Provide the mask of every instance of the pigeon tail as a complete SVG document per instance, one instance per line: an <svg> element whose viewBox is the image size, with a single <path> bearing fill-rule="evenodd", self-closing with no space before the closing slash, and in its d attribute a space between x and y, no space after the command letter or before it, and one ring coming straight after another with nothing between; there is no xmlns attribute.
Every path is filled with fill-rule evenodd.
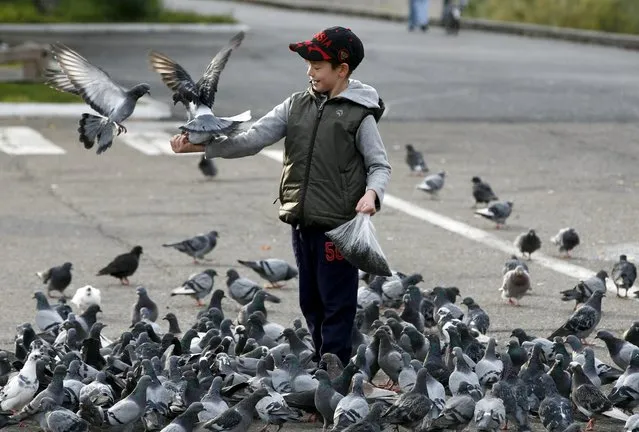
<svg viewBox="0 0 639 432"><path fill-rule="evenodd" d="M170 296L181 295L193 295L197 293L192 289L192 288L184 286L182 286L172 290Z"/></svg>
<svg viewBox="0 0 639 432"><path fill-rule="evenodd" d="M115 125L106 117L84 113L79 123L80 125L78 131L80 134L80 140L86 149L91 149L96 141L97 138L98 147L97 154L100 154L106 151L112 145L114 134Z"/></svg>
<svg viewBox="0 0 639 432"><path fill-rule="evenodd" d="M275 303L280 303L281 301L282 300L278 297L274 295L267 292L265 292L265 300Z"/></svg>

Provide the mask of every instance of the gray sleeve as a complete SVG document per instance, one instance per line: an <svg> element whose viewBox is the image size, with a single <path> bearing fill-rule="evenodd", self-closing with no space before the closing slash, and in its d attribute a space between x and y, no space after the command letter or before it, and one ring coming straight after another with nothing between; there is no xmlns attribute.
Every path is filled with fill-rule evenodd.
<svg viewBox="0 0 639 432"><path fill-rule="evenodd" d="M228 139L219 145L212 142L207 143L205 147L205 154L207 159L218 157L230 159L243 157L257 154L265 147L274 144L286 136L288 117L290 101L289 97L285 101L278 105L252 125L248 130Z"/></svg>
<svg viewBox="0 0 639 432"><path fill-rule="evenodd" d="M356 135L356 144L358 149L363 156L365 165L367 172L367 190L374 190L377 196L376 205L378 211L381 207L385 191L389 183L391 174L391 167L387 157L386 151L378 129L374 116L370 115L364 118L360 125Z"/></svg>

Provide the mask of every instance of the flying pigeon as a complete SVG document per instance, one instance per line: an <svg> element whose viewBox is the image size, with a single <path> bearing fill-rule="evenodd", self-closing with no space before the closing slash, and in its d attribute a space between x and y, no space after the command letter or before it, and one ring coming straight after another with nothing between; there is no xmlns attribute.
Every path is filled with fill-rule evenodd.
<svg viewBox="0 0 639 432"><path fill-rule="evenodd" d="M429 170L427 165L421 152L416 150L412 144L406 144L406 155L405 160L411 172L417 174L427 173Z"/></svg>
<svg viewBox="0 0 639 432"><path fill-rule="evenodd" d="M506 220L511 214L513 206L513 202L509 201L504 202L498 202L489 206L489 207L482 209L475 210L475 214L483 217L492 221L496 223L496 228L498 229L505 224Z"/></svg>
<svg viewBox="0 0 639 432"><path fill-rule="evenodd" d="M445 171L440 171L442 172L425 177L421 183L416 186L416 188L425 192L431 195L431 197L435 198L444 185L446 173Z"/></svg>
<svg viewBox="0 0 639 432"><path fill-rule="evenodd" d="M197 264L199 260L205 259L204 256L209 253L215 248L219 234L217 231L211 231L207 234L201 234L179 242L161 245L164 247L171 247L180 252L184 253L193 258L195 264Z"/></svg>
<svg viewBox="0 0 639 432"><path fill-rule="evenodd" d="M284 260L273 258L263 260L255 261L238 260L239 263L253 270L261 277L271 283L270 286L278 288L280 287L279 282L287 281L298 276L298 271L296 267L292 266Z"/></svg>
<svg viewBox="0 0 639 432"><path fill-rule="evenodd" d="M70 285L72 278L71 269L72 271L72 263L66 262L60 266L53 267L45 271L35 273L41 279L43 283L48 284L47 289L47 293L51 298L51 291L59 291L63 297L64 295L64 290Z"/></svg>
<svg viewBox="0 0 639 432"><path fill-rule="evenodd" d="M139 98L150 93L150 86L145 83L138 84L128 90L115 83L105 71L91 63L72 49L60 43L54 43L51 47L51 53L62 70L46 72L47 84L58 90L80 95L89 106L96 111L99 115L84 113L79 123L80 140L84 145L86 149L91 149L97 141L97 154L101 154L111 147L115 131L119 135L127 130L122 124L134 111Z"/></svg>
<svg viewBox="0 0 639 432"><path fill-rule="evenodd" d="M580 238L576 230L569 227L560 229L558 233L550 239L551 243L558 246L560 253L565 253L565 257L570 257L570 252L576 247L580 244Z"/></svg>
<svg viewBox="0 0 639 432"><path fill-rule="evenodd" d="M527 253L530 260L531 258L531 254L541 248L541 239L537 235L534 229L530 229L526 232L521 234L515 239L514 244L522 254L524 258Z"/></svg>
<svg viewBox="0 0 639 432"><path fill-rule="evenodd" d="M178 101L184 104L190 117L189 122L179 128L184 132L188 132L190 142L197 144L203 143L215 137L228 136L237 131L240 126L251 118L250 111L228 118L215 116L212 109L220 75L226 65L233 50L238 48L244 39L245 33L241 31L233 37L225 47L215 55L201 78L196 84L186 70L180 65L166 55L153 51L149 54L151 64L154 70L162 76L162 81L174 92L173 99L175 105Z"/></svg>
<svg viewBox="0 0 639 432"><path fill-rule="evenodd" d="M498 198L488 183L482 181L480 177L474 176L471 180L473 184L472 189L472 193L475 200L475 203L473 207L477 207L478 204L482 203L488 205L492 201L497 201Z"/></svg>
<svg viewBox="0 0 639 432"><path fill-rule="evenodd" d="M205 177L209 179L213 178L217 175L218 171L216 166L214 163L213 159L207 159L204 154L203 154L198 164L198 167L200 171Z"/></svg>
<svg viewBox="0 0 639 432"><path fill-rule="evenodd" d="M97 276L105 275L109 275L119 279L123 285L129 285L128 277L133 275L138 268L140 256L143 252L143 248L138 245L133 247L131 251L117 256L106 266L97 273Z"/></svg>
<svg viewBox="0 0 639 432"><path fill-rule="evenodd" d="M637 277L637 270L635 264L628 261L626 254L621 254L618 262L614 264L611 274L612 279L617 289L617 296L619 296L619 288L625 289L625 297L627 297L628 289L632 288Z"/></svg>
<svg viewBox="0 0 639 432"><path fill-rule="evenodd" d="M196 300L198 306L203 306L201 300L205 297L212 291L214 283L214 276L217 276L217 272L212 269L208 269L198 274L194 275L184 282L180 287L176 288L171 291L171 296L180 295L188 295L192 297Z"/></svg>

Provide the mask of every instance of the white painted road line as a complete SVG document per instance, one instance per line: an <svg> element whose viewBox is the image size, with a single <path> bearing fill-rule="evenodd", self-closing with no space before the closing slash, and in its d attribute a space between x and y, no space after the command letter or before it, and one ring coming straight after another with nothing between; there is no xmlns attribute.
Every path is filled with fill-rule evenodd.
<svg viewBox="0 0 639 432"><path fill-rule="evenodd" d="M389 194L385 194L384 205L431 224L507 254L520 254L513 244L502 239L493 234L424 208L402 199ZM561 274L581 280L594 276L596 272L586 268L572 264L560 259L554 258L539 252L535 252L534 263ZM260 153L274 161L283 162L283 150L264 149ZM608 278L607 290L616 295L616 289L613 282ZM633 288L629 292L629 296L637 289Z"/></svg>
<svg viewBox="0 0 639 432"><path fill-rule="evenodd" d="M177 154L171 149L170 141L171 135L165 132L151 131L147 131L143 132L127 132L126 134L120 135L125 144L147 155L154 156L160 155L181 156L201 155L197 153L189 153Z"/></svg>
<svg viewBox="0 0 639 432"><path fill-rule="evenodd" d="M30 127L20 126L0 127L0 151L13 155L47 155L66 154L65 150L57 146L43 136L38 132Z"/></svg>

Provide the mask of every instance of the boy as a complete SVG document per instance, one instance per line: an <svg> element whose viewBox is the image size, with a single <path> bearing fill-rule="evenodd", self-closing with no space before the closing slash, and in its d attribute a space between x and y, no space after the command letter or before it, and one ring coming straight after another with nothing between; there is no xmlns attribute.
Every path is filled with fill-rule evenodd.
<svg viewBox="0 0 639 432"><path fill-rule="evenodd" d="M331 27L315 35L311 40L289 45L290 50L298 53L308 64L307 72L311 85L307 90L294 94L259 120L247 131L222 141L218 139L203 146L190 143L186 135L177 135L170 140L173 150L178 153L205 151L206 157L236 158L252 155L285 137L284 165L279 188L279 218L292 226L292 244L299 272L299 301L316 349L316 361L323 353L334 353L346 365L351 355L351 333L357 306L358 270L342 257L324 233L350 220L359 212L374 214L380 208L384 192L390 179L391 168L376 124L384 110L383 103L374 88L348 78L364 58L364 48L359 38L348 28Z"/></svg>

